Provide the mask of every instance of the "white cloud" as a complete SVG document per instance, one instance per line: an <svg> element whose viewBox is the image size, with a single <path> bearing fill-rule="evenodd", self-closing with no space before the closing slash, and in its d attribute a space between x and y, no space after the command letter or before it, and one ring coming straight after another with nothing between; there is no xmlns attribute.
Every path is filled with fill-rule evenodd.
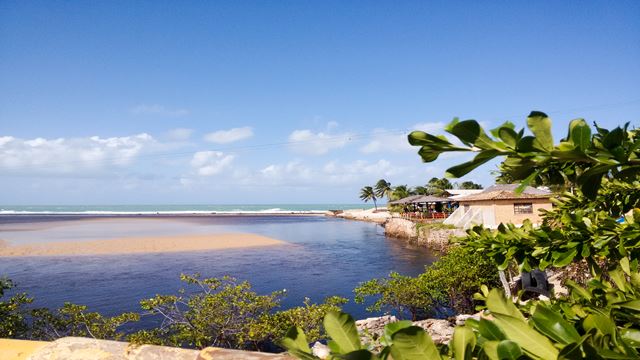
<svg viewBox="0 0 640 360"><path fill-rule="evenodd" d="M328 162L322 169L322 173L321 178L325 181L335 184L355 184L371 182L372 179L387 178L402 174L407 170L404 167L392 165L390 161L383 159L371 162L364 160L359 160L347 163L342 163L335 161Z"/></svg>
<svg viewBox="0 0 640 360"><path fill-rule="evenodd" d="M191 136L193 132L193 129L183 128L177 128L169 131L168 134L169 139L177 141L183 141L188 140Z"/></svg>
<svg viewBox="0 0 640 360"><path fill-rule="evenodd" d="M199 176L210 176L218 174L230 166L234 159L234 155L226 155L222 152L216 151L201 151L195 153L191 161L191 165Z"/></svg>
<svg viewBox="0 0 640 360"><path fill-rule="evenodd" d="M295 160L284 163L279 163L270 164L257 171L243 172L237 177L237 183L247 186L261 185L317 188L327 186L360 185L370 182L374 179L385 178L403 174L407 168L392 165L389 161L383 159L376 161L369 161L361 160L345 163L334 161L316 165L309 165L299 160Z"/></svg>
<svg viewBox="0 0 640 360"><path fill-rule="evenodd" d="M245 126L245 127L234 128L227 130L221 130L206 134L204 138L206 141L220 144L224 144L234 142L252 137L254 135L252 127Z"/></svg>
<svg viewBox="0 0 640 360"><path fill-rule="evenodd" d="M406 132L401 134L384 129L375 129L372 134L372 140L360 148L360 151L365 154L369 154L379 152L394 152L413 151L417 149L408 143ZM438 134L442 133L445 125L443 122L429 122L412 125L411 130L418 130L433 134Z"/></svg>
<svg viewBox="0 0 640 360"><path fill-rule="evenodd" d="M125 166L131 164L136 156L140 154L145 148L156 145L155 139L150 134L142 133L137 135L129 136L104 138L97 136L86 138L76 138L68 139L62 138L52 139L38 138L25 140L8 136L0 137L0 168L26 173L34 173L63 174L83 170L96 170L112 166Z"/></svg>
<svg viewBox="0 0 640 360"><path fill-rule="evenodd" d="M186 109L170 109L162 105L156 104L141 104L132 108L131 111L133 114L140 115L156 115L170 117L182 117L188 115L190 112Z"/></svg>
<svg viewBox="0 0 640 360"><path fill-rule="evenodd" d="M272 164L260 170L259 173L262 180L267 180L271 182L301 183L301 181L306 182L313 179L314 176L313 171L310 167L304 165L299 161L291 161L285 164Z"/></svg>
<svg viewBox="0 0 640 360"><path fill-rule="evenodd" d="M307 129L302 130L294 130L289 136L290 146L293 151L304 154L315 155L322 155L328 153L330 150L344 147L350 141L351 134L347 133L337 134L332 134L320 132L315 133Z"/></svg>

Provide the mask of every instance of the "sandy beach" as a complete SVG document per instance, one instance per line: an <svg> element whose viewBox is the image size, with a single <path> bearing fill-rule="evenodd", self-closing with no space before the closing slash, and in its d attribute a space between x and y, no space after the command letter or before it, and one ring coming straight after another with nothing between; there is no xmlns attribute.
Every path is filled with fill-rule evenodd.
<svg viewBox="0 0 640 360"><path fill-rule="evenodd" d="M23 245L12 245L0 241L0 257L15 256L35 256L90 255L125 254L196 251L281 245L287 242L259 235L246 233L223 233L221 234L160 236L148 237L127 237L103 240L54 242Z"/></svg>

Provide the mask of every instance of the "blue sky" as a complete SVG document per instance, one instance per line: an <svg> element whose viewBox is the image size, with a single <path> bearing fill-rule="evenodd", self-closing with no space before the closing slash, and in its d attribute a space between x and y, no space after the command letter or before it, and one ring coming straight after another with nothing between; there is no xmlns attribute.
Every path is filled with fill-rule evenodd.
<svg viewBox="0 0 640 360"><path fill-rule="evenodd" d="M476 119L491 127L509 119L522 127L527 112L538 109L550 113L558 137L563 135L568 121L579 116L609 127L626 122L640 125L640 1L491 2L485 1L278 1L206 2L172 1L73 2L1 1L0 6L0 170L1 204L269 203L304 203L357 202L358 189L383 177L396 184L420 185L461 159L447 158L425 165L405 143L405 133L415 128L438 133L454 116ZM468 179L491 185L490 165L470 175Z"/></svg>

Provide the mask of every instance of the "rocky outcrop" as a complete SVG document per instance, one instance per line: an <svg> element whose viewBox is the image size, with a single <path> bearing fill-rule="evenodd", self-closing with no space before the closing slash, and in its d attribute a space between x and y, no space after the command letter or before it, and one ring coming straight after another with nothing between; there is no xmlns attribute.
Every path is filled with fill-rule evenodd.
<svg viewBox="0 0 640 360"><path fill-rule="evenodd" d="M421 327L429 334L435 343L440 344L448 343L453 335L454 328L458 321L453 323L448 320L440 319L426 319L424 320L416 321L411 324ZM364 343L370 343L374 339L380 338L384 333L384 326L397 320L395 316L383 316L379 317L369 318L356 321L356 326L361 334L361 341ZM464 324L464 320L460 321Z"/></svg>
<svg viewBox="0 0 640 360"><path fill-rule="evenodd" d="M335 211L331 211L326 213L327 216L333 216L346 219L373 222L380 224L384 224L387 220L391 218L391 214L387 210L386 208L380 208L378 209L366 209L368 210L361 209L345 210Z"/></svg>
<svg viewBox="0 0 640 360"><path fill-rule="evenodd" d="M391 218L384 223L385 235L398 238L407 239L416 239L417 237L416 223L412 221L400 218Z"/></svg>
<svg viewBox="0 0 640 360"><path fill-rule="evenodd" d="M463 236L467 233L461 229L434 228L428 224L422 225L406 219L400 218L391 218L384 223L385 233L388 236L409 240L423 246L432 248L438 250L445 250L449 245L449 238Z"/></svg>
<svg viewBox="0 0 640 360"><path fill-rule="evenodd" d="M415 240L417 244L435 249L440 251L445 250L449 247L451 237L458 237L465 236L466 232L461 229L435 229L426 227L422 227L417 229L418 236Z"/></svg>

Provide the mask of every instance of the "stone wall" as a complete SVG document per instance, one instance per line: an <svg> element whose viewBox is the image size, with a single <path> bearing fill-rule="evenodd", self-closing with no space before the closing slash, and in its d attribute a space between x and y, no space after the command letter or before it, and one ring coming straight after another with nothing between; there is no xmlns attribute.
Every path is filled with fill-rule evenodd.
<svg viewBox="0 0 640 360"><path fill-rule="evenodd" d="M458 237L465 236L466 232L461 229L430 229L427 227L423 227L418 229L418 235L415 241L417 244L441 251L446 250L449 246L449 242L450 238L454 237Z"/></svg>
<svg viewBox="0 0 640 360"><path fill-rule="evenodd" d="M384 223L385 235L389 236L409 240L423 246L432 248L438 250L445 250L449 244L449 240L452 236L455 237L464 236L466 233L461 229L432 229L427 226L422 227L418 227L416 223L407 219L397 218L392 218Z"/></svg>

